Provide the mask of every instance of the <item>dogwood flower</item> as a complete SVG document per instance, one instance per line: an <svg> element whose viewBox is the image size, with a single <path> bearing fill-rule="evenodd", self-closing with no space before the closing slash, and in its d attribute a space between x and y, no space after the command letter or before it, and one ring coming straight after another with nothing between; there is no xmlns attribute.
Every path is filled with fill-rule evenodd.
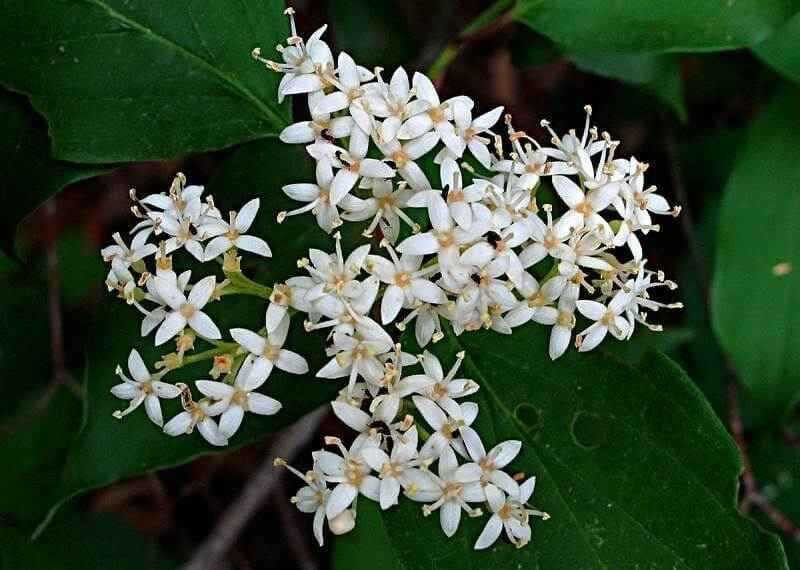
<svg viewBox="0 0 800 570"><path fill-rule="evenodd" d="M493 140L479 135L490 131L491 127L495 125L499 119L503 110L502 105L473 119L471 109L472 107L459 100L453 103L453 116L456 127L453 132L447 132L442 135L442 140L447 147L455 156L460 158L463 154L464 150L468 148L474 157L487 169L491 167L491 155L487 147Z"/></svg>
<svg viewBox="0 0 800 570"><path fill-rule="evenodd" d="M163 426L164 433L173 437L192 433L195 427L207 442L215 446L226 446L228 442L227 438L221 433L217 424L211 417L214 411L210 408L211 404L207 402L194 402L186 385L176 384L181 390L181 399L184 410L178 414Z"/></svg>
<svg viewBox="0 0 800 570"><path fill-rule="evenodd" d="M245 411L260 415L275 415L282 407L280 402L268 396L255 392L267 379L267 371L262 368L258 368L252 358L247 358L240 368L233 385L218 381L202 380L194 381L200 393L216 401L208 407L208 415L220 415L219 424L219 433L228 440L238 431L244 416Z"/></svg>
<svg viewBox="0 0 800 570"><path fill-rule="evenodd" d="M272 253L267 243L262 239L254 236L244 235L250 228L258 211L260 202L257 197L246 203L238 213L230 211L230 221L216 220L200 226L198 232L216 236L205 247L205 260L211 260L226 252L233 247L265 257L271 257Z"/></svg>
<svg viewBox="0 0 800 570"><path fill-rule="evenodd" d="M172 309L166 316L156 333L155 345L159 346L167 341L184 329L187 325L202 337L213 339L221 339L221 333L209 316L202 310L211 298L216 286L216 278L212 276L205 277L196 283L189 292L188 298L178 286L177 282L157 276L152 279L154 287L159 296Z"/></svg>
<svg viewBox="0 0 800 570"><path fill-rule="evenodd" d="M440 525L446 536L450 537L454 535L458 528L462 509L471 517L476 517L482 514L482 510L468 506L463 494L464 485L470 481L464 480L459 476L457 459L452 449L446 447L442 450L438 465L438 476L428 471L423 474L432 480L433 485L426 488L424 493L408 494L414 500L427 502L434 501L429 505L423 505L422 510L426 517L436 510L440 510Z"/></svg>
<svg viewBox="0 0 800 570"><path fill-rule="evenodd" d="M375 255L368 255L366 259L366 267L369 272L377 276L387 287L384 292L381 303L381 317L383 325L394 321L403 306L408 307L419 301L435 304L445 303L447 299L443 290L426 277L438 271L438 267L432 266L424 269L420 269L423 257L419 255L402 254L399 258L391 246L384 243L391 260Z"/></svg>
<svg viewBox="0 0 800 570"><path fill-rule="evenodd" d="M419 357L419 361L422 365L425 374L408 376L408 381L420 377L425 381L422 395L443 407L447 409L453 409L457 405L454 400L466 397L478 391L479 385L473 380L455 377L465 357L465 351L460 351L456 356L456 361L445 376L440 361L436 356L428 351L424 351Z"/></svg>
<svg viewBox="0 0 800 570"><path fill-rule="evenodd" d="M440 399L438 404L427 398L420 396L413 396L412 401L430 427L435 431L428 439L420 450L420 456L424 458L433 458L440 457L445 449L451 446L463 457L468 457L462 438L463 434L474 431L470 426L473 422L478 412L478 405L472 402L458 404L451 400Z"/></svg>
<svg viewBox="0 0 800 570"><path fill-rule="evenodd" d="M329 521L334 519L352 504L359 493L372 500L379 501L380 482L377 477L370 475L370 468L360 453L360 449L353 446L348 450L344 446L339 438L331 437L326 437L326 444L338 447L341 456L325 450L316 451L312 454L320 469L325 475L328 482L337 483L328 498L326 506L326 515Z"/></svg>
<svg viewBox="0 0 800 570"><path fill-rule="evenodd" d="M518 487L518 492L505 497L499 489L493 487L486 490L486 497L492 514L474 546L476 550L486 549L496 541L503 529L511 542L518 548L525 546L531 540L530 516L537 516L546 521L550 518L549 514L536 509L528 508L526 504L532 496L535 486L536 477L531 477Z"/></svg>
<svg viewBox="0 0 800 570"><path fill-rule="evenodd" d="M335 379L349 376L348 386L351 391L359 375L368 381L376 382L383 376L383 364L379 357L391 351L394 346L391 337L379 327L362 327L352 335L341 333L333 333L333 346L327 350L329 355L336 355L324 367L317 372L316 376L322 378Z"/></svg>
<svg viewBox="0 0 800 570"><path fill-rule="evenodd" d="M309 202L306 206L290 211L283 211L278 214L277 221L282 224L286 217L310 211L315 214L317 222L320 228L329 233L342 223L337 206L331 199L331 187L334 177L331 161L325 157L316 162L316 184L300 183L285 185L282 190L291 198L303 202Z"/></svg>
<svg viewBox="0 0 800 570"><path fill-rule="evenodd" d="M319 113L315 111L321 100L325 95L321 90L308 94L308 106L311 116L311 120L297 122L285 127L279 135L281 141L288 144L301 144L348 137L354 124L353 118L349 116L339 116L331 118L331 113Z"/></svg>
<svg viewBox="0 0 800 570"><path fill-rule="evenodd" d="M320 547L324 544L323 530L325 518L325 512L327 501L330 495L330 491L327 486L325 474L319 468L318 464L314 464L313 469L304 474L291 466L282 458L274 458L273 465L285 467L307 484L300 488L295 495L291 498L291 502L297 506L298 510L304 513L314 513L313 526L313 533Z"/></svg>
<svg viewBox="0 0 800 570"><path fill-rule="evenodd" d="M576 344L581 352L589 351L599 345L609 331L620 340L626 337L631 325L627 319L620 315L626 308L631 299L631 292L621 289L616 293L607 306L595 301L587 300L577 300L577 308L582 315L595 322L576 337Z"/></svg>
<svg viewBox="0 0 800 570"><path fill-rule="evenodd" d="M406 488L411 485L413 480L409 476L410 470L416 470L419 464L417 448L418 444L417 426L413 426L404 433L395 437L390 455L378 447L367 446L363 448L361 453L364 460L373 470L377 472L380 480L378 493L380 507L385 510L398 503L399 494L401 487Z"/></svg>
<svg viewBox="0 0 800 570"><path fill-rule="evenodd" d="M176 386L160 380L167 370L151 375L137 350L132 349L128 358L128 368L132 378L127 377L118 365L116 372L123 382L112 387L110 392L118 398L131 401L125 410L113 412L113 416L118 419L127 415L144 403L145 410L151 421L160 427L164 424L159 398L171 399L180 395L180 389Z"/></svg>
<svg viewBox="0 0 800 570"><path fill-rule="evenodd" d="M248 329L236 328L230 330L230 334L235 341L252 356L252 374L254 378L262 378L266 381L274 367L293 374L304 374L308 372L308 365L306 359L300 355L283 347L289 330L290 320L288 316L284 316L277 327L265 337Z"/></svg>

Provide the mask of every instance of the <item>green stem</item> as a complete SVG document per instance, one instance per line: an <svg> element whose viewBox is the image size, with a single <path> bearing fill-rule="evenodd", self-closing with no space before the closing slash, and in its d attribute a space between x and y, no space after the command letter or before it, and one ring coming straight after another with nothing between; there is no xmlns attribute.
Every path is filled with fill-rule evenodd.
<svg viewBox="0 0 800 570"><path fill-rule="evenodd" d="M259 283L250 279L240 272L226 272L225 274L229 281L228 285L224 287L220 293L221 296L236 294L242 294L256 296L268 300L272 293L272 288Z"/></svg>
<svg viewBox="0 0 800 570"><path fill-rule="evenodd" d="M184 366L211 359L216 356L227 353L231 353L238 349L238 343L230 343L224 342L219 344L216 348L211 349L186 356L185 355L177 369Z"/></svg>

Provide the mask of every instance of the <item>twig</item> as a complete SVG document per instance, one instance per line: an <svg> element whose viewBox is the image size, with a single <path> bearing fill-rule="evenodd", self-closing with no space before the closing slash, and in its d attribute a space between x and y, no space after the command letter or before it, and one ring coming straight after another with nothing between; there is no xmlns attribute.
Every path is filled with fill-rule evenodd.
<svg viewBox="0 0 800 570"><path fill-rule="evenodd" d="M741 479L744 493L740 502L740 509L746 513L751 505L756 506L783 532L793 540L800 541L800 529L760 491L747 450L747 443L741 418L738 394L738 378L737 371L727 355L723 355L729 379L728 396L729 429L740 452L743 468ZM706 258L695 232L687 195L682 180L682 174L674 136L670 127L666 125L665 148L671 171L671 178L675 195L682 207L681 216L681 228L688 245L703 296L706 314L710 317L710 281L708 275Z"/></svg>
<svg viewBox="0 0 800 570"><path fill-rule="evenodd" d="M738 394L738 387L734 379L729 385L728 393L729 407L729 424L734 439L741 453L743 465L743 471L741 476L744 492L740 505L744 512L748 511L750 505L755 505L784 533L795 541L800 541L800 529L779 509L772 504L761 492L757 483L747 451L747 445L739 407Z"/></svg>
<svg viewBox="0 0 800 570"><path fill-rule="evenodd" d="M323 419L328 414L328 406L323 406L308 414L282 432L276 439L270 454L247 483L239 497L228 507L204 543L197 550L189 563L185 566L185 570L217 570L223 558L230 549L248 522L259 509L274 488L283 471L273 466L273 459L280 456L291 460L310 439Z"/></svg>

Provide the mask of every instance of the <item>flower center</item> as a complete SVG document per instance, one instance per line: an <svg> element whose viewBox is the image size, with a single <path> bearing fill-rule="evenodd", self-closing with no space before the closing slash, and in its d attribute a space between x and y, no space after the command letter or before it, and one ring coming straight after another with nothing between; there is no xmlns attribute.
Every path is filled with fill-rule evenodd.
<svg viewBox="0 0 800 570"><path fill-rule="evenodd" d="M408 162L409 158L407 153L401 149L392 154L392 159L395 163L397 167L403 167Z"/></svg>
<svg viewBox="0 0 800 570"><path fill-rule="evenodd" d="M575 211L585 216L590 216L593 212L591 206L588 201L585 200L579 204L575 207Z"/></svg>
<svg viewBox="0 0 800 570"><path fill-rule="evenodd" d="M447 248L452 246L455 244L455 240L452 234L452 232L448 231L443 231L445 232L440 232L436 234L437 239L441 248Z"/></svg>
<svg viewBox="0 0 800 570"><path fill-rule="evenodd" d="M575 326L576 322L574 314L570 312L566 311L559 311L556 321L557 325L565 327L571 329Z"/></svg>
<svg viewBox="0 0 800 570"><path fill-rule="evenodd" d="M278 358L281 350L281 346L275 346L268 343L267 344L262 354L264 357L271 361L276 361Z"/></svg>
<svg viewBox="0 0 800 570"><path fill-rule="evenodd" d="M398 272L395 276L395 284L401 288L405 288L409 286L411 281L410 275L406 272Z"/></svg>
<svg viewBox="0 0 800 570"><path fill-rule="evenodd" d="M189 303L183 303L179 308L179 312L184 318L188 320L194 316L197 310L195 306Z"/></svg>
<svg viewBox="0 0 800 570"><path fill-rule="evenodd" d="M441 106L432 108L428 112L428 114L434 123L438 123L442 122L446 119L444 111Z"/></svg>

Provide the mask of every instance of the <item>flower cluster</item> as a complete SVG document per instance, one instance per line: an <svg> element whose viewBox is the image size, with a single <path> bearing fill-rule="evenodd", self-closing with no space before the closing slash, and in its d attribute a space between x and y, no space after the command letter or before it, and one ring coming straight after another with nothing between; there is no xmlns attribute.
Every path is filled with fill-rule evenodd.
<svg viewBox="0 0 800 570"><path fill-rule="evenodd" d="M221 342L222 332L204 309L208 303L238 289L228 278L218 284L215 275L208 275L191 284L192 271L174 272L171 255L183 248L198 261L205 262L224 257L230 264L239 249L266 257L271 256L270 248L262 238L246 235L259 209L259 199L252 199L237 212L230 212L228 223L222 218L211 197L202 200L203 186L185 186L185 177L179 173L167 194L154 194L139 200L132 190L133 213L141 221L132 228L133 237L129 247L118 233L114 235L115 244L101 250L102 257L111 265L106 281L109 291L114 291L143 314L141 336L154 332L156 347L175 339L177 352L166 355L155 367L163 369L151 375L138 352L132 349L128 359L129 378L119 366L116 372L123 382L110 389L115 396L130 401L128 408L113 415L120 419L144 403L148 417L166 433L173 436L190 433L196 428L211 445L226 445L239 428L245 412L272 416L280 410L281 402L255 391L266 382L274 365L290 373L305 374L309 368L303 357L282 347L289 329L288 316L275 324L267 338L241 327L228 331L235 342ZM195 387L204 397L195 403L190 387L181 383L167 383L163 379L168 372L205 357L213 358L212 379L196 380ZM164 425L160 400L179 397L184 410ZM185 357L198 337L216 347L207 352ZM158 245L146 241L152 237L160 238ZM227 374L223 381L217 380L223 372ZM147 266L152 257L152 272Z"/></svg>
<svg viewBox="0 0 800 570"><path fill-rule="evenodd" d="M322 38L323 26L306 41L296 35L292 19L292 36L279 49L284 63L265 60L257 48L252 55L270 69L283 73L278 96L305 95L311 119L287 126L280 135L283 142L303 144L316 163L316 183L291 183L282 189L290 197L307 205L279 215L277 220L310 211L327 233L348 221L371 220L363 235L370 237L379 230L387 257L369 256L364 267L384 285L380 314L383 326L395 322L401 330L414 319L417 342L422 346L443 336L441 319L449 321L455 334L486 327L503 334L531 321L551 327L549 354L555 360L569 348L578 313L592 323L575 336L574 343L581 352L597 347L609 333L620 341L631 337L637 322L657 331L660 326L647 323L648 311L681 306L651 300L652 287L677 287L660 273L648 270L639 236L660 228L650 220L652 215L677 215L680 210L643 182L648 164L615 156L620 142L591 125L591 108L586 106L586 120L580 137L574 129L560 137L546 121L541 121L552 137L547 147L514 128L506 115L507 142L495 132L502 106L478 115L470 97L458 96L442 101L430 79L417 71L410 80L404 68L397 68L387 84L379 67L370 73L342 51L336 59ZM546 179L555 191L556 203L539 203L538 195ZM429 227L423 230L407 210L426 209ZM432 183L423 167L426 156L439 168ZM401 239L401 221L407 224L411 235Z"/></svg>
<svg viewBox="0 0 800 570"><path fill-rule="evenodd" d="M357 434L349 449L336 437L326 437L326 444L334 446L338 453L325 450L313 451L313 469L304 474L287 465L284 459L276 459L276 465L284 465L307 483L292 499L301 511L314 514L314 535L323 544L323 528L325 520L333 533L340 534L351 530L355 523L357 497L363 496L378 503L385 510L397 504L401 490L411 500L423 503L422 512L427 516L438 510L441 529L450 538L457 531L463 511L470 517L481 517L484 511L475 504L486 504L491 514L474 547L482 550L495 542L504 528L510 541L520 548L531 540L530 516L549 518L547 514L527 505L534 490L535 476L521 483L503 470L519 453L522 442L514 440L502 442L487 452L478 434L471 426L478 413L477 403L457 401L476 392L480 388L474 381L455 377L465 353L458 353L456 362L446 375L438 358L427 351L418 357L423 370L421 374L403 376L404 365L414 365L416 360L400 351L400 344L382 366L382 377L343 391L332 404L335 415ZM423 418L427 428L417 425L412 415L397 416L402 409L413 409Z"/></svg>
<svg viewBox="0 0 800 570"><path fill-rule="evenodd" d="M168 192L141 198L130 191L137 220L129 247L118 233L101 253L110 266L106 286L142 313L141 336L153 334L156 347L173 340L177 350L161 357L152 374L136 349L128 356L129 377L118 367L122 381L110 391L131 404L113 415L121 419L143 404L148 418L173 437L197 430L211 445L227 445L249 413L277 414L282 404L261 392L274 368L302 376L310 371L306 358L284 347L291 323L326 333L328 362L314 373L320 379L340 380L344 386L331 404L334 414L356 434L349 446L333 436L324 438L327 448L312 452L313 468L305 474L277 460L307 483L293 499L301 511L314 513L314 535L322 545L325 521L335 535L349 531L355 525L357 496L362 495L389 509L403 496L422 503L425 516L437 510L446 536L455 534L463 511L469 516L491 515L474 548L491 546L503 531L518 548L531 541L531 516L548 517L529 505L536 478L504 471L521 450L520 441L504 441L487 451L473 426L479 405L465 399L480 390L475 381L457 376L466 355L461 351L447 373L434 353L408 354L391 334L413 323L417 343L423 348L451 331L456 335L483 328L506 334L530 321L551 327L549 354L555 360L568 349L579 315L589 322L573 339L579 351L592 350L608 336L628 340L637 322L654 330L647 313L678 305L651 300L652 288L676 286L659 272L647 269L639 236L658 229L651 214L678 214L654 188L644 186L645 163L615 157L618 141L592 127L590 107L582 133L555 134L546 147L505 120L507 141L495 132L502 107L477 115L473 100L463 95L442 101L429 78L397 69L386 84L379 68L370 73L342 52L335 60L319 29L306 42L297 35L290 8L291 35L280 51L283 63L265 60L257 48L252 56L283 75L277 96L305 95L311 119L288 126L281 134L283 142L303 144L316 164L316 181L290 184L282 189L290 197L307 204L294 211L277 213L277 222L308 211L334 240L332 251L313 249L296 263L300 273L270 287L242 274L239 252L270 258L271 248L260 238L248 234L260 206L256 198L225 219L201 186L189 186L179 173ZM219 330L209 306L235 293L267 300L263 328ZM192 281L192 271L175 272L172 257L183 249L194 262L221 265L222 281L213 273ZM203 360L214 360L208 379L195 380L194 386L165 380L172 371ZM366 221L365 243L345 253L338 226ZM179 398L183 410L164 424L160 400ZM212 347L193 353L197 339ZM550 186L554 190L551 201L542 197ZM405 374L416 365L422 372Z"/></svg>

